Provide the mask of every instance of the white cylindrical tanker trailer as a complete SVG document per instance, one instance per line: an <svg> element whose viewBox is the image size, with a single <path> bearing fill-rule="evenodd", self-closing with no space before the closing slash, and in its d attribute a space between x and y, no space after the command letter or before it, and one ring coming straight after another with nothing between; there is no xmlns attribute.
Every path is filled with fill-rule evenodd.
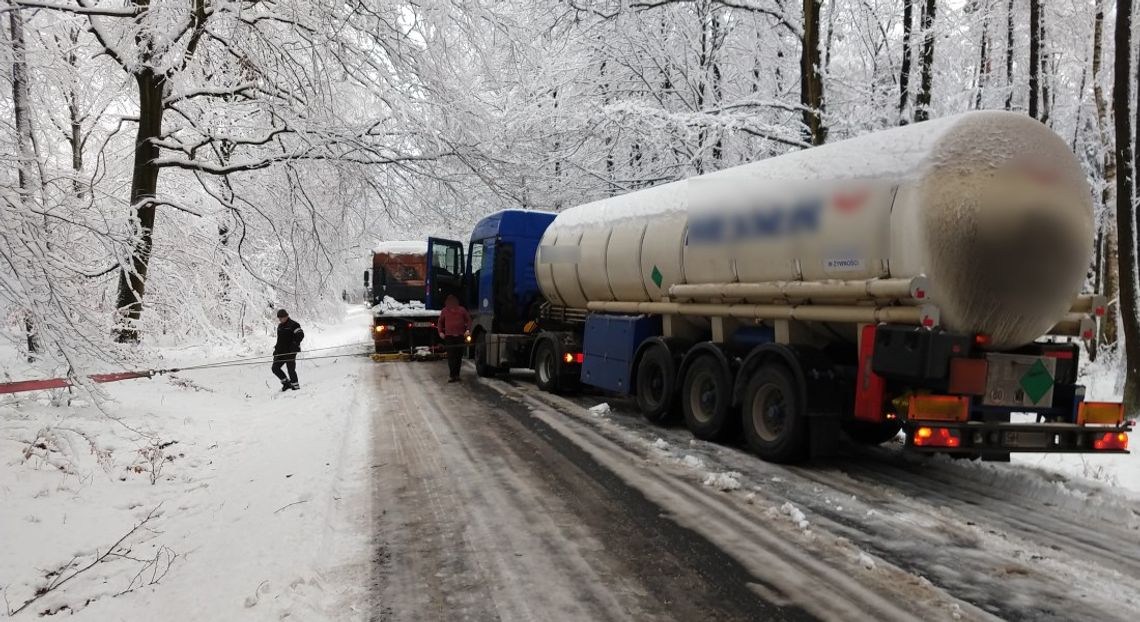
<svg viewBox="0 0 1140 622"><path fill-rule="evenodd" d="M1063 140L1036 120L1009 112L975 112L888 130L574 207L555 216L535 244L533 271L541 305L532 305L532 322L512 336L484 321L480 335L480 369L488 373L509 366L534 366L542 388L560 391L581 382L634 396L649 420L662 421L677 413L700 438L715 439L742 432L752 448L769 460L794 460L831 446L840 427L856 440L884 440L904 428L911 448L1004 457L1011 451L1124 451L1128 427L1119 404L1087 402L1077 380L1080 346L1064 336L1092 339L1103 299L1079 294L1090 266L1093 238L1092 193L1081 168ZM1020 412L1036 415L1033 422L1018 421ZM510 234L499 230L496 240L508 244ZM475 305L476 320L490 311Z"/></svg>

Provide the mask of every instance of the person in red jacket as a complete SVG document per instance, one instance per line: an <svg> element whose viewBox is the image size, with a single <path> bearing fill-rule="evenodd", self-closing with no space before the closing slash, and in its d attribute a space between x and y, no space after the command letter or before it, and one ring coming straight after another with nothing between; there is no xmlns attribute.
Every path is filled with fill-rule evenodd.
<svg viewBox="0 0 1140 622"><path fill-rule="evenodd" d="M459 380L460 367L466 339L470 334L472 320L467 310L459 304L458 298L454 295L448 295L438 320L437 324L439 335L447 349L447 356L450 375L448 382L455 382Z"/></svg>

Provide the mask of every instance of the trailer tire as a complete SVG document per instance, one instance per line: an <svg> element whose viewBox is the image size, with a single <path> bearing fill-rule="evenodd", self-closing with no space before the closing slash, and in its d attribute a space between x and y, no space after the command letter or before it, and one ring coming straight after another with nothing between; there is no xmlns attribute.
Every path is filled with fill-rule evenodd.
<svg viewBox="0 0 1140 622"><path fill-rule="evenodd" d="M903 426L899 422L889 423L874 423L858 420L849 420L842 423L843 430L849 439L857 444L868 445L879 445L895 438Z"/></svg>
<svg viewBox="0 0 1140 622"><path fill-rule="evenodd" d="M656 424L664 424L677 420L678 411L674 398L677 391L677 370L673 356L664 346L656 345L646 349L639 358L636 370L635 396L640 411L647 420Z"/></svg>
<svg viewBox="0 0 1140 622"><path fill-rule="evenodd" d="M767 462L788 463L804 460L808 454L808 424L801 391L792 372L783 365L769 362L763 364L753 372L745 387L741 410L745 438L750 449Z"/></svg>
<svg viewBox="0 0 1140 622"><path fill-rule="evenodd" d="M551 393L558 393L560 389L560 373L558 356L554 343L548 339L541 339L535 347L534 362L534 367L536 383L541 390Z"/></svg>
<svg viewBox="0 0 1140 622"><path fill-rule="evenodd" d="M682 412L686 426L698 439L713 441L723 440L732 436L739 431L740 418L732 415L733 409L731 403L732 383L727 369L714 356L705 354L697 357L687 368L682 382L681 399Z"/></svg>

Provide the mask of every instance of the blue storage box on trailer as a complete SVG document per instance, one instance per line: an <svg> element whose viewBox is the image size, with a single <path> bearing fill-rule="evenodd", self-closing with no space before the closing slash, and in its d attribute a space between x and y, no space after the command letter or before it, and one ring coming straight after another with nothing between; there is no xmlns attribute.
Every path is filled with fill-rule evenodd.
<svg viewBox="0 0 1140 622"><path fill-rule="evenodd" d="M660 316L591 314L587 317L583 341L584 360L581 370L581 381L591 386L622 394L630 394L633 357L641 343L647 339L662 334L662 324Z"/></svg>

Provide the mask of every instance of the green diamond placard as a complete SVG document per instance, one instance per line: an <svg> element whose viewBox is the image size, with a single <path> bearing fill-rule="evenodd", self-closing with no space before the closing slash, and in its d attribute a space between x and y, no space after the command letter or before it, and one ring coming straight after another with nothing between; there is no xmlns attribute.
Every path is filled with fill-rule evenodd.
<svg viewBox="0 0 1140 622"><path fill-rule="evenodd" d="M656 266L654 266L651 273L651 279L657 287L661 287L663 280L663 275Z"/></svg>
<svg viewBox="0 0 1140 622"><path fill-rule="evenodd" d="M1054 380L1041 360L1037 360L1021 378L1019 383L1022 388L1035 405L1047 394L1053 385Z"/></svg>

